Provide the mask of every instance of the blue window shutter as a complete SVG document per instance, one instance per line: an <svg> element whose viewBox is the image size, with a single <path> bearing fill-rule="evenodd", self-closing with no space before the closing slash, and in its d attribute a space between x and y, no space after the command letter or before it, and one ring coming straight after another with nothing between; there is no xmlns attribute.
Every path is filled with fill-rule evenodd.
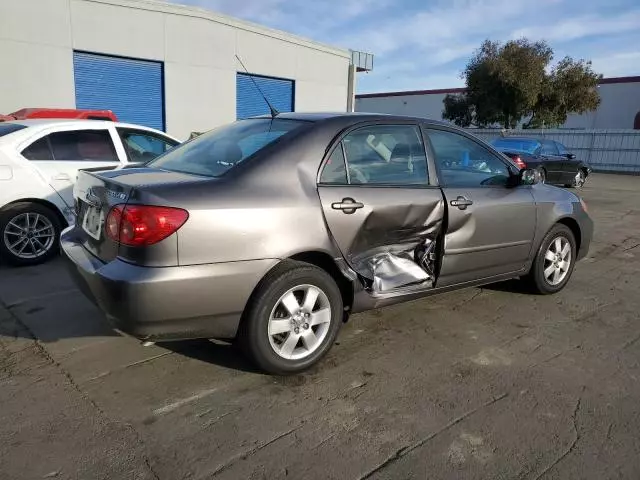
<svg viewBox="0 0 640 480"><path fill-rule="evenodd" d="M237 120L270 113L269 108L259 91L261 90L272 105L280 112L290 112L294 111L294 81L285 79L279 79L246 74L244 73L237 73L236 82L236 102ZM259 89L255 86L259 85Z"/></svg>
<svg viewBox="0 0 640 480"><path fill-rule="evenodd" d="M101 109L112 110L120 121L142 125L164 131L163 65L161 62L130 59L77 52L73 52L76 101L77 109Z"/></svg>

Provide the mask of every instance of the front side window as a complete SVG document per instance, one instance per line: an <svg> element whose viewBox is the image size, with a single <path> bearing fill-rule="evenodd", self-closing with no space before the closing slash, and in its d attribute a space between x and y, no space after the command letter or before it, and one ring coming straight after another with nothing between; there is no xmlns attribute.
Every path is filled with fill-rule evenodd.
<svg viewBox="0 0 640 480"><path fill-rule="evenodd" d="M559 154L565 156L569 153L568 152L565 146L562 144L558 142L555 142L558 149Z"/></svg>
<svg viewBox="0 0 640 480"><path fill-rule="evenodd" d="M546 155L558 155L558 150L556 146L556 143L552 141L544 141L542 144L541 154Z"/></svg>
<svg viewBox="0 0 640 480"><path fill-rule="evenodd" d="M36 141L22 151L22 155L31 160L83 161L119 162L109 131L105 130L79 130L52 133Z"/></svg>
<svg viewBox="0 0 640 480"><path fill-rule="evenodd" d="M419 128L412 125L377 125L360 128L345 136L343 142L349 176L350 184L387 185L427 185L427 174L426 155Z"/></svg>
<svg viewBox="0 0 640 480"><path fill-rule="evenodd" d="M174 148L146 165L167 170L213 177L224 175L228 171L254 154L288 134L292 134L310 123L306 121L278 119L249 119L235 122L200 135Z"/></svg>
<svg viewBox="0 0 640 480"><path fill-rule="evenodd" d="M124 147L131 162L146 162L154 159L176 145L178 143L168 139L164 139L157 136L137 131L130 131L117 129L123 142Z"/></svg>
<svg viewBox="0 0 640 480"><path fill-rule="evenodd" d="M486 186L506 186L511 176L507 164L483 146L469 138L455 132L431 129L427 129L427 134L433 148L435 159L441 174L441 183L447 186L475 187Z"/></svg>

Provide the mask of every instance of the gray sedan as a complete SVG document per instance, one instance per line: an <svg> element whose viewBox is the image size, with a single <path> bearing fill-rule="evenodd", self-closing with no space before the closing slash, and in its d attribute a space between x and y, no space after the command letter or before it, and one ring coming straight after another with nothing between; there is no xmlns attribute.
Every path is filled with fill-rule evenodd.
<svg viewBox="0 0 640 480"><path fill-rule="evenodd" d="M298 373L320 360L333 345L341 325L351 314L441 292L522 277L536 293L555 294L567 284L577 260L586 256L594 227L582 200L574 193L540 183L535 171L519 168L488 145L464 131L439 122L413 118L367 114L290 114L238 121L196 137L139 168L80 173L74 191L78 222L62 234L61 244L72 273L85 294L99 306L117 329L147 341L205 338L236 339L261 369L278 374Z"/></svg>

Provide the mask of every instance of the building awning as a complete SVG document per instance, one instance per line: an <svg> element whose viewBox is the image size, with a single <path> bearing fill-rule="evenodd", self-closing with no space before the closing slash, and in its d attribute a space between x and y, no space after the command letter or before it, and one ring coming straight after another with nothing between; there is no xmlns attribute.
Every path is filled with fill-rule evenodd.
<svg viewBox="0 0 640 480"><path fill-rule="evenodd" d="M369 71L373 71L373 54L352 50L351 51L351 65L355 65L357 72Z"/></svg>

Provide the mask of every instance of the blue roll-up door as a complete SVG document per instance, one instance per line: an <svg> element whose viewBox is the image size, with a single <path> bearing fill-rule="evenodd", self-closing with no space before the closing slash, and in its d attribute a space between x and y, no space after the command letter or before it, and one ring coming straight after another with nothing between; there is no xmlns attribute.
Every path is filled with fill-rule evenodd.
<svg viewBox="0 0 640 480"><path fill-rule="evenodd" d="M269 108L260 92L262 91L274 108L280 112L290 112L294 111L294 81L285 79L281 79L251 75L243 73L237 73L236 84L236 97L237 119L242 119L254 116L268 114L270 113Z"/></svg>
<svg viewBox="0 0 640 480"><path fill-rule="evenodd" d="M74 67L76 102L76 109L108 109L115 113L119 121L133 123L164 130L163 64L159 62L130 59L85 53L74 52Z"/></svg>

